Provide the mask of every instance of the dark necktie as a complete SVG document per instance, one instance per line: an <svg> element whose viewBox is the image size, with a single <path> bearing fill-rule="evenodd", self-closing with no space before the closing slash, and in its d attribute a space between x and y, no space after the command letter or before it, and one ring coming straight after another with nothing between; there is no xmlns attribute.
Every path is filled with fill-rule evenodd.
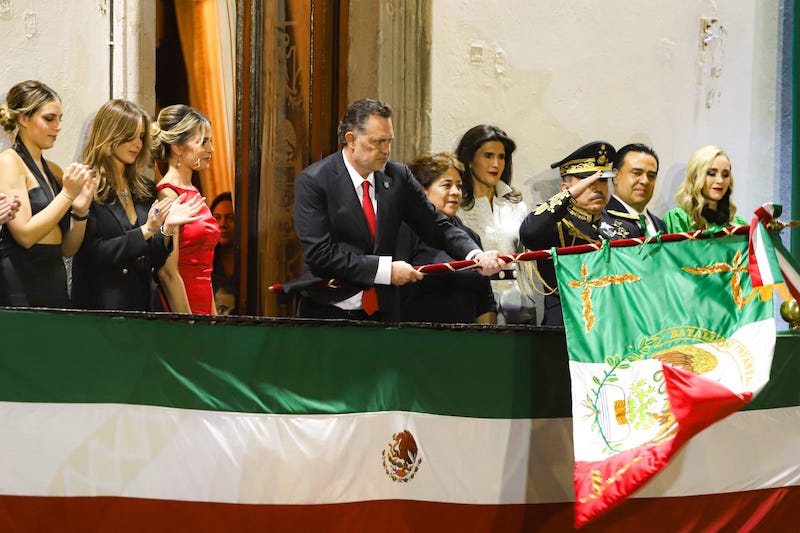
<svg viewBox="0 0 800 533"><path fill-rule="evenodd" d="M647 236L647 225L645 215L640 213L639 216L639 225L642 231L642 236Z"/></svg>
<svg viewBox="0 0 800 533"><path fill-rule="evenodd" d="M362 200L362 206L367 223L369 228L373 243L374 243L376 228L376 217L373 205L369 195L369 191L370 183L365 180L362 184L363 191ZM370 316L374 314L378 309L378 300L376 291L374 287L364 290L362 296L362 309Z"/></svg>

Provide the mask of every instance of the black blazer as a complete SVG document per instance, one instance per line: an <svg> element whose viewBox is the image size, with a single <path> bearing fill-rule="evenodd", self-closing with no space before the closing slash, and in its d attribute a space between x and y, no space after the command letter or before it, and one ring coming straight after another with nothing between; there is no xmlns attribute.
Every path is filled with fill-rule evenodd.
<svg viewBox="0 0 800 533"><path fill-rule="evenodd" d="M420 281L403 286L400 290L402 298L402 320L414 322L453 323L475 323L477 317L488 312L497 312L497 307L489 278L481 275L475 270L462 271L428 275ZM407 224L403 224L399 232L396 259L406 261L415 266L429 264L450 262L454 259L441 250L430 247L420 240ZM481 244L480 237L457 217L452 217L453 224L465 230L472 239Z"/></svg>
<svg viewBox="0 0 800 533"><path fill-rule="evenodd" d="M163 265L172 250L172 241L167 248L160 232L146 241L139 227L146 222L150 203L135 201L137 220L135 225L131 224L120 202L116 200L111 203L102 204L92 202L83 242L73 262L72 299L74 307L85 309L147 311L162 311L163 307L160 302L154 279L154 272Z"/></svg>
<svg viewBox="0 0 800 533"><path fill-rule="evenodd" d="M643 237L645 233L640 229L638 217L629 213L616 197L612 196L602 213L599 229L600 234L605 238L609 240ZM663 220L648 211L655 227L656 231L661 231L666 233L666 226Z"/></svg>
<svg viewBox="0 0 800 533"><path fill-rule="evenodd" d="M379 256L394 256L400 224L405 221L427 244L446 251L450 256L462 259L471 251L480 248L462 229L456 227L429 202L423 190L406 165L390 161L383 171L374 172L377 204L377 221L375 241L373 245L362 207L344 163L343 154L341 150L302 170L295 182L294 213L294 226L302 248L304 259L301 281L336 279L345 282L341 287L333 289L309 285L302 292L318 303L327 304L347 299L372 284L378 268ZM398 294L395 286L376 285L379 307L384 320L397 320L399 316Z"/></svg>

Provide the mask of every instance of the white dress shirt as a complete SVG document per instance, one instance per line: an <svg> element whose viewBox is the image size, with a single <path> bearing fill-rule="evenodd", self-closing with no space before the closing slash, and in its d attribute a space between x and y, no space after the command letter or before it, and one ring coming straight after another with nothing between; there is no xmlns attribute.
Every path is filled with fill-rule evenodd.
<svg viewBox="0 0 800 533"><path fill-rule="evenodd" d="M359 205L361 205L363 196L363 182L366 181L370 183L369 194L376 217L376 229L380 215L375 190L375 183L374 172L370 172L368 176L364 178L360 175L350 163L343 152L343 160L350 176ZM378 267L374 281L375 285L389 285L391 282L391 272L392 256L379 256L379 262ZM361 309L362 305L361 303L363 292L362 290L348 299L338 302L332 303L337 307L347 310L352 310Z"/></svg>
<svg viewBox="0 0 800 533"><path fill-rule="evenodd" d="M629 214L634 215L638 217L640 214L644 214L645 218L646 228L646 236L652 236L657 234L657 231L652 219L651 215L647 209L642 213L639 212L621 199L616 195L614 196L626 210Z"/></svg>

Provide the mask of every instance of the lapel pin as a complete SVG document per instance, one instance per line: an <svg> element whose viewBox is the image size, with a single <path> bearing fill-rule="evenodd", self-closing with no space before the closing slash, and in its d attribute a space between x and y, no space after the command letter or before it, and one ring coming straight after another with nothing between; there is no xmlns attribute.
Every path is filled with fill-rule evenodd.
<svg viewBox="0 0 800 533"><path fill-rule="evenodd" d="M388 187L390 186L388 181L383 181L384 188L386 189L390 188Z"/></svg>

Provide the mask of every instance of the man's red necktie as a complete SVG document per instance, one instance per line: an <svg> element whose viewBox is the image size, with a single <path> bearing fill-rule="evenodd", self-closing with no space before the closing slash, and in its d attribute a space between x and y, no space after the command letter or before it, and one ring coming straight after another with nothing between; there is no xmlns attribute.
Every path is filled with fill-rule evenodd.
<svg viewBox="0 0 800 533"><path fill-rule="evenodd" d="M362 202L362 206L372 239L373 244L374 243L376 228L376 217L373 205L369 195L370 182L364 180L362 184L363 191ZM374 287L363 290L362 301L362 309L370 316L374 314L378 309L378 300L376 291Z"/></svg>

